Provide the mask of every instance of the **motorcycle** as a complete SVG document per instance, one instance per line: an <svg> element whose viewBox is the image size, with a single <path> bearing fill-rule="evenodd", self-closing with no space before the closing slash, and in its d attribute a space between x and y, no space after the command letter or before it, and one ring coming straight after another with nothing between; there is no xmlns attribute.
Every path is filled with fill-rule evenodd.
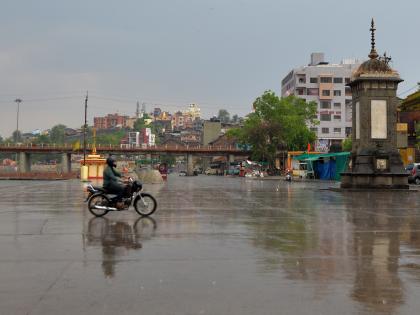
<svg viewBox="0 0 420 315"><path fill-rule="evenodd" d="M291 182L292 178L292 175L290 171L289 170L287 172L286 171L285 180Z"/></svg>
<svg viewBox="0 0 420 315"><path fill-rule="evenodd" d="M157 201L151 194L142 192L143 186L139 181L135 181L131 178L129 178L129 197L124 197L120 199L114 194L108 194L104 188L100 187L96 187L90 184L87 186L88 196L86 200L88 203L88 209L95 217L101 217L105 215L110 211L119 211L128 210L131 205L133 205L136 212L142 216L149 216L155 212L157 207ZM117 203L122 203L123 207L117 207Z"/></svg>

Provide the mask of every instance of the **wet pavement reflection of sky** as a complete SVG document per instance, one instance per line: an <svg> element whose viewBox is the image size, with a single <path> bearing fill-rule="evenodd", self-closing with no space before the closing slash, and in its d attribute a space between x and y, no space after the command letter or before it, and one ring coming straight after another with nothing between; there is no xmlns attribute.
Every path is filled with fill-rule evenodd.
<svg viewBox="0 0 420 315"><path fill-rule="evenodd" d="M420 197L419 192L336 192L324 190L335 183L276 181L218 177L214 176L180 177L172 175L164 185L145 185L146 189L158 198L158 210L152 218L140 218L133 210L108 214L103 218L94 218L87 210L83 200L82 183L75 181L39 182L15 181L0 181L0 314L313 314L416 314L420 308Z"/></svg>

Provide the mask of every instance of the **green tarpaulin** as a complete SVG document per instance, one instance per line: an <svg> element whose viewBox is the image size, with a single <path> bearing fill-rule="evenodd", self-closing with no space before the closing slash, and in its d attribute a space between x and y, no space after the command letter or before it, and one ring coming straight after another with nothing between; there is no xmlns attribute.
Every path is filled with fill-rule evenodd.
<svg viewBox="0 0 420 315"><path fill-rule="evenodd" d="M335 169L331 170L329 179L340 180L341 176L339 175L346 170L348 163L348 159L351 152L339 152L337 153L313 154L303 154L293 157L294 160L303 161L311 164L310 167L312 169L321 171L320 169L320 165L315 165L319 160L324 159L331 159L335 161ZM320 178L326 178L321 176L320 176Z"/></svg>

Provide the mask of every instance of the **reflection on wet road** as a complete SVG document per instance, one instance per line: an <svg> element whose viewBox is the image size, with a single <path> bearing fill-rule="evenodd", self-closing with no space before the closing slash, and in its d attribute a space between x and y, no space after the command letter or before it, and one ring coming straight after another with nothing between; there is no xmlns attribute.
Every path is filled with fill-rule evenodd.
<svg viewBox="0 0 420 315"><path fill-rule="evenodd" d="M153 218L140 218L134 211L110 213L105 218L95 218L86 210L81 189L82 185L79 181L37 182L0 181L0 314L280 314L416 314L420 308L420 194L415 192L363 192L341 193L325 190L331 183L291 182L200 176L191 178L171 176L165 185L145 185L158 199L159 207Z"/></svg>
<svg viewBox="0 0 420 315"><path fill-rule="evenodd" d="M102 249L102 265L105 276L113 277L115 272L115 265L121 256L127 254L129 250L137 250L142 248L142 242L152 237L156 228L156 221L151 217L139 217L133 223L121 220L114 220L103 217L94 217L89 220L87 233L86 236L86 246L100 246Z"/></svg>

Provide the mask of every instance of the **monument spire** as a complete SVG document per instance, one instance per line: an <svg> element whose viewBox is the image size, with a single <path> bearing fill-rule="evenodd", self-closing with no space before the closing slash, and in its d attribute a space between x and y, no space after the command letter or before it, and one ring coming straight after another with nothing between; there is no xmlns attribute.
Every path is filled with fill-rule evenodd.
<svg viewBox="0 0 420 315"><path fill-rule="evenodd" d="M371 50L369 55L368 55L370 59L375 59L378 57L378 53L376 52L375 45L375 33L376 29L375 27L374 20L372 17L370 32L371 30Z"/></svg>

